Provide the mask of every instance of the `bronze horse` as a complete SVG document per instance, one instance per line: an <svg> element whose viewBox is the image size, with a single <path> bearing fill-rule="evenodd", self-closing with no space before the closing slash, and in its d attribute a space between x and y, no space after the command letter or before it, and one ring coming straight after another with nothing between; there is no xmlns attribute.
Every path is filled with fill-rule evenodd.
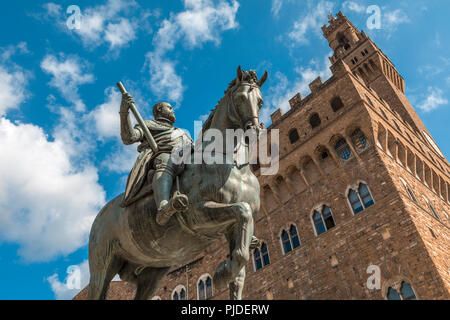
<svg viewBox="0 0 450 320"><path fill-rule="evenodd" d="M245 276L245 267L250 257L250 246L254 230L253 216L260 210L260 186L248 162L241 166L235 163L213 164L194 164L192 160L179 177L179 191L189 197L189 207L186 212L174 215L164 228L155 222L156 206L152 193L123 209L120 205L123 198L123 194L108 202L95 219L90 233L89 250L90 282L88 288L88 299L106 299L109 285L115 275L119 274L123 281L134 283L137 288L135 299L151 299L172 267L189 262L205 249L224 235L229 243L230 259L223 262L218 266L214 275L214 286L219 289L229 285L231 299L241 299ZM255 73L243 71L239 66L236 79L232 81L224 96L210 115L203 127L202 134L208 129L220 130L224 135L227 129L259 129L259 112L263 102L260 89L267 78L267 71L259 81ZM235 152L241 150L248 156L249 144L234 142Z"/></svg>

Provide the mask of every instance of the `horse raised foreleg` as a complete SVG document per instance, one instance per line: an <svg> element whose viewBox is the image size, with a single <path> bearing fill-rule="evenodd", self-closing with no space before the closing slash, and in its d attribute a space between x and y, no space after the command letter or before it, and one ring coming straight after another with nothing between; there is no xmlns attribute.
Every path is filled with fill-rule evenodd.
<svg viewBox="0 0 450 320"><path fill-rule="evenodd" d="M253 234L253 220L251 207L248 203L242 202L231 204L223 204L212 202L206 202L202 209L214 219L218 222L228 222L232 227L230 232L226 235L230 246L231 260L224 261L218 266L214 275L214 281L215 287L219 289L224 287L229 283L231 291L230 295L232 299L241 299L245 276L245 265L248 263L250 256L249 248Z"/></svg>

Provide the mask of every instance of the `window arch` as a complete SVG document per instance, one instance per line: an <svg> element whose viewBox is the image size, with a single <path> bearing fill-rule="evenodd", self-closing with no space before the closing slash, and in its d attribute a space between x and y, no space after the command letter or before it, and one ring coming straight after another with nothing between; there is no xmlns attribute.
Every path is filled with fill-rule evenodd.
<svg viewBox="0 0 450 320"><path fill-rule="evenodd" d="M344 105L340 97L334 97L331 101L331 107L334 112L335 112L344 107Z"/></svg>
<svg viewBox="0 0 450 320"><path fill-rule="evenodd" d="M288 233L285 229L283 229L281 235L281 240L283 252L283 254L287 254L288 253L294 249L300 246L300 240L298 234L298 232L296 226L292 225L291 225Z"/></svg>
<svg viewBox="0 0 450 320"><path fill-rule="evenodd" d="M172 300L186 300L186 290L184 286L182 285L178 285L174 290L172 293Z"/></svg>
<svg viewBox="0 0 450 320"><path fill-rule="evenodd" d="M324 205L319 209L317 209L313 211L312 217L314 229L317 236L321 234L334 227L335 223L331 210L328 206Z"/></svg>
<svg viewBox="0 0 450 320"><path fill-rule="evenodd" d="M319 115L316 113L315 113L311 115L309 120L310 124L313 129L317 127L321 124L321 120Z"/></svg>
<svg viewBox="0 0 450 320"><path fill-rule="evenodd" d="M346 160L350 159L352 155L351 150L347 142L344 138L341 138L341 139L337 141L335 145L335 149L338 155L341 159Z"/></svg>
<svg viewBox="0 0 450 320"><path fill-rule="evenodd" d="M199 279L197 283L197 286L198 300L205 300L210 299L213 295L213 284L211 276L208 274L203 274Z"/></svg>
<svg viewBox="0 0 450 320"><path fill-rule="evenodd" d="M349 189L347 197L351 208L354 215L373 205L374 201L370 191L366 184L361 182L356 189Z"/></svg>
<svg viewBox="0 0 450 320"><path fill-rule="evenodd" d="M288 134L291 145L292 144L298 141L300 137L299 136L297 129L293 128L295 129L291 129Z"/></svg>
<svg viewBox="0 0 450 320"><path fill-rule="evenodd" d="M253 255L254 265L255 271L256 271L270 264L270 259L267 245L263 242L260 247L255 249Z"/></svg>

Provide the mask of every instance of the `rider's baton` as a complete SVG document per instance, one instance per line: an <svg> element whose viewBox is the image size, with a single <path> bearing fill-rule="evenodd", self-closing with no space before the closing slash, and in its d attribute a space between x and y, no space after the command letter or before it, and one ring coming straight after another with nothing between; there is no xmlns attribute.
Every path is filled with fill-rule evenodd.
<svg viewBox="0 0 450 320"><path fill-rule="evenodd" d="M154 153L158 153L158 147L147 126L138 111L133 102L130 106L130 108L136 119L138 123L142 129L146 138L149 143L150 146ZM119 89L122 94L126 94L127 92L121 82L118 82L117 85Z"/></svg>

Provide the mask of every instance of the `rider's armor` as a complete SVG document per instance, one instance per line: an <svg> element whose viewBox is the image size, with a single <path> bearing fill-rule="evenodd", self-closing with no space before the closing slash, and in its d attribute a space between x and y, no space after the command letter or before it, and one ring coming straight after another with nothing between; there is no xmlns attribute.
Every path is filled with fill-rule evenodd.
<svg viewBox="0 0 450 320"><path fill-rule="evenodd" d="M161 106L169 107L172 109L169 104L163 103L158 103L153 109L155 120L147 120L145 123L153 137L158 147L158 151L156 153L151 149L142 129L139 125L132 127L131 119L127 111L121 111L126 108L121 108L120 116L121 120L121 135L123 143L127 145L138 142L142 143L137 147L139 154L134 166L129 175L124 198L121 206L127 206L134 197L139 193L146 181L148 174L151 169L155 170L152 178L153 192L158 211L156 218L157 223L161 225L166 224L172 215L178 211L182 211L186 209L188 201L187 197L177 191L171 199L171 194L173 182L182 169L181 166L173 163L171 158L171 154L174 149L182 148L186 144L192 144L190 137L182 130L173 126L174 118L166 117L158 111Z"/></svg>

